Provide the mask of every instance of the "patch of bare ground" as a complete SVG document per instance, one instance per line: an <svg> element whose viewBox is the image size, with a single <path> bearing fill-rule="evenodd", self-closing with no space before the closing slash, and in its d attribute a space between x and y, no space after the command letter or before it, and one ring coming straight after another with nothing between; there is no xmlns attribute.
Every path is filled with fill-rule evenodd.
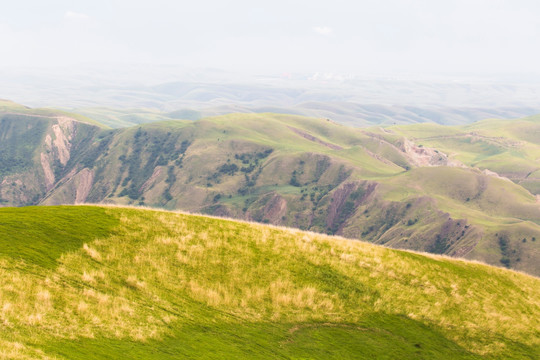
<svg viewBox="0 0 540 360"><path fill-rule="evenodd" d="M377 154L371 151L366 148L365 150L368 155L388 165L395 165L393 162L380 155Z"/></svg>
<svg viewBox="0 0 540 360"><path fill-rule="evenodd" d="M52 125L52 129L54 133L55 137L53 143L57 150L58 154L58 158L61 164L65 166L69 160L70 156L71 144L72 137L74 130L74 122L71 118L65 117L57 117L57 124Z"/></svg>
<svg viewBox="0 0 540 360"><path fill-rule="evenodd" d="M270 221L277 222L284 216L286 215L287 207L287 201L282 197L278 194L274 194L272 198L269 200L264 209L265 218L269 219Z"/></svg>
<svg viewBox="0 0 540 360"><path fill-rule="evenodd" d="M141 192L146 191L156 180L160 175L161 175L163 167L159 166L155 168L152 174L145 183L144 182L140 188L140 190Z"/></svg>
<svg viewBox="0 0 540 360"><path fill-rule="evenodd" d="M296 128L292 127L287 127L298 135L310 141L320 144L329 148L333 150L340 150L344 149L342 147L335 144L329 143L322 140L306 132Z"/></svg>
<svg viewBox="0 0 540 360"><path fill-rule="evenodd" d="M41 153L40 156L41 165L44 172L45 178L46 189L49 190L53 187L55 179L54 173L52 170L50 163L50 156L44 153Z"/></svg>
<svg viewBox="0 0 540 360"><path fill-rule="evenodd" d="M507 181L512 182L509 178L505 177L504 177L493 171L486 169L485 169L481 172L485 175L494 177Z"/></svg>
<svg viewBox="0 0 540 360"><path fill-rule="evenodd" d="M92 187L94 176L94 172L86 168L78 172L78 185L76 191L76 196L75 203L81 203L85 202L89 194Z"/></svg>
<svg viewBox="0 0 540 360"><path fill-rule="evenodd" d="M416 166L422 167L431 166L442 166L465 167L462 163L456 160L449 159L447 155L433 148L420 146L409 140L404 139L400 149L411 163Z"/></svg>

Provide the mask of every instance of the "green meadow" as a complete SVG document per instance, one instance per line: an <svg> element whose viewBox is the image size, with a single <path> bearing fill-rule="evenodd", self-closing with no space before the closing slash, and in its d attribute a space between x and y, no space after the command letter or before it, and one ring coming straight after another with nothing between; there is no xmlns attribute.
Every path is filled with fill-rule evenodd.
<svg viewBox="0 0 540 360"><path fill-rule="evenodd" d="M124 358L169 359L179 358L374 359L536 359L540 357L540 279L525 274L468 261L390 249L363 242L290 229L190 214L130 208L93 206L0 208L0 359L113 359Z"/></svg>

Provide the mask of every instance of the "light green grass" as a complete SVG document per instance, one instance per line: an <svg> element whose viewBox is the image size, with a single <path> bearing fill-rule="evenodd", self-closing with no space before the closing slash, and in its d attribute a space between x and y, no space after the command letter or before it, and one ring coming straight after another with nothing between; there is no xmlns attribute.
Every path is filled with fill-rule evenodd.
<svg viewBox="0 0 540 360"><path fill-rule="evenodd" d="M407 358L423 359L538 358L540 345L540 283L537 278L481 264L392 250L360 242L286 229L200 216L137 209L85 207L41 207L2 210L0 219L4 232L17 233L21 248L46 249L54 242L64 244L69 238L76 238L55 261L55 267L35 261L33 256L21 258L6 250L6 241L0 243L0 355L7 358L63 358L70 359L101 358L140 358L157 359L190 358L257 358L384 359ZM45 223L50 228L40 236L35 235L35 227ZM92 236L91 223L101 228Z"/></svg>
<svg viewBox="0 0 540 360"><path fill-rule="evenodd" d="M174 120L173 118L164 113L151 109L116 109L104 107L94 107L90 108L75 109L77 112L89 118L98 120L99 122L112 128L119 128L130 127L148 123Z"/></svg>
<svg viewBox="0 0 540 360"><path fill-rule="evenodd" d="M519 183L540 169L540 164L538 160L540 156L540 123L537 116L514 120L498 120L490 119L463 126L444 126L429 124L419 124L407 126L397 126L389 128L391 132L404 136L419 144L437 149L447 154L452 158L460 161L469 166L481 169L488 169ZM537 194L535 185L527 188ZM378 133L385 134L379 129Z"/></svg>
<svg viewBox="0 0 540 360"><path fill-rule="evenodd" d="M97 126L101 128L110 128L105 124L101 123L93 119L83 115L79 114L51 108L30 108L13 102L8 100L0 100L0 114L4 113L20 115L26 115L39 117L50 118L67 117L75 120L79 122Z"/></svg>

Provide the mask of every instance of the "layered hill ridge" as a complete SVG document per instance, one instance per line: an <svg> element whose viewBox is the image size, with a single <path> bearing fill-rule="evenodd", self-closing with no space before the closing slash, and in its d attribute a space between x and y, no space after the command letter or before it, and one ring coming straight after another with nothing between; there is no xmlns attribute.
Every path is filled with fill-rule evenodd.
<svg viewBox="0 0 540 360"><path fill-rule="evenodd" d="M51 119L70 120L97 126L101 128L108 128L108 126L83 115L78 114L57 109L47 108L31 108L14 102L9 100L0 99L0 115L4 116L7 115L25 115L29 117Z"/></svg>
<svg viewBox="0 0 540 360"><path fill-rule="evenodd" d="M394 250L366 243L296 230L195 215L129 208L86 206L0 208L0 356L13 359L47 359L128 358L163 359L185 357L192 358L334 358L501 359L531 359L540 357L540 284L538 278L478 263Z"/></svg>
<svg viewBox="0 0 540 360"><path fill-rule="evenodd" d="M530 136L540 125L533 117L516 123L528 129L505 136L512 127L509 122L495 121L462 127L442 127L428 124L401 127L356 129L337 124L327 120L275 114L235 114L192 121L169 121L128 128L108 130L80 122L6 114L0 121L2 167L0 184L0 196L4 205L95 203L133 204L193 211L294 227L366 240L389 246L459 256L540 274L540 207L535 198L534 175L539 168L540 147ZM514 159L525 166L528 176L524 179L510 176ZM503 157L507 159L506 168L495 159Z"/></svg>

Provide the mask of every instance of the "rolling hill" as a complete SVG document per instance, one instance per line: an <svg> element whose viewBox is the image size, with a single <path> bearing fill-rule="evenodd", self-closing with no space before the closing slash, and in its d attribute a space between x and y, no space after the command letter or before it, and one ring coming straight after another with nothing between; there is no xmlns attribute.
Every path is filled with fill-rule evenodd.
<svg viewBox="0 0 540 360"><path fill-rule="evenodd" d="M540 115L510 121L506 120L486 120L464 126L447 127L430 124L386 128L386 132L393 131L417 143L430 147L436 148L468 166L495 172L499 175L519 184L534 194L540 194Z"/></svg>
<svg viewBox="0 0 540 360"><path fill-rule="evenodd" d="M488 118L518 118L540 113L538 78L533 76L500 78L461 76L436 77L384 76L356 76L332 74L300 74L252 76L208 69L191 71L170 67L132 66L98 67L74 69L40 70L0 69L0 97L5 97L38 107L59 107L88 116L112 127L132 126L169 117L195 119L232 113L282 113L329 119L352 126L367 126L434 122L444 125L466 124Z"/></svg>
<svg viewBox="0 0 540 360"><path fill-rule="evenodd" d="M76 121L81 123L90 124L102 128L107 128L108 126L85 116L76 113L68 112L62 110L49 108L32 108L18 104L12 101L0 99L0 115L5 116L22 116L46 119L59 120L65 120Z"/></svg>
<svg viewBox="0 0 540 360"><path fill-rule="evenodd" d="M443 127L431 124L384 128L354 129L327 120L275 114L233 114L190 121L168 121L112 130L61 117L44 117L9 113L0 118L0 202L5 206L98 203L141 205L199 212L358 238L388 246L480 260L540 275L540 208L535 196L534 183L539 145L527 139L540 125L533 117L517 122L489 121L462 127ZM526 179L515 177L508 180L514 161L521 161L529 174ZM508 166L504 167L497 158L506 157ZM450 134L442 140L435 137Z"/></svg>
<svg viewBox="0 0 540 360"><path fill-rule="evenodd" d="M320 101L310 100L292 104L287 101L282 105L245 104L241 98L223 98L218 95L212 95L218 98L207 101L198 101L185 103L180 101L166 107L167 111L158 110L154 108L158 104L147 104L147 107L131 108L117 108L96 106L70 109L72 111L93 119L98 119L100 123L115 128L134 126L152 122L179 119L196 120L208 117L238 113L252 114L263 113L274 113L299 115L308 117L327 118L344 125L359 127L376 126L389 126L399 124L412 124L433 123L448 125L468 124L489 118L497 118L501 119L518 118L538 113L540 108L507 106L494 108L478 107L437 106L431 105L418 106L356 103L345 101Z"/></svg>
<svg viewBox="0 0 540 360"><path fill-rule="evenodd" d="M184 358L272 358L281 359L304 358L347 359L357 358L474 359L534 359L540 357L540 281L535 277L478 263L390 249L362 242L296 230L189 214L118 207L86 206L0 208L0 357L14 359L100 359L127 358L163 359Z"/></svg>

